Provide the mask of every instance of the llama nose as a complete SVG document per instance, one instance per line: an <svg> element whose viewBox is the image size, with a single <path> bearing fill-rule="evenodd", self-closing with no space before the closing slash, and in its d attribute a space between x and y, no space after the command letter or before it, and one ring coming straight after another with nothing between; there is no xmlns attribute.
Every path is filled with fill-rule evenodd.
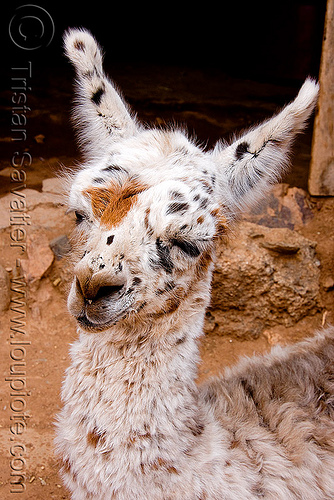
<svg viewBox="0 0 334 500"><path fill-rule="evenodd" d="M103 298L108 299L116 300L124 293L126 282L125 277L121 275L113 276L103 271L93 273L90 267L82 264L76 267L76 284L77 292L84 298L85 302L89 304Z"/></svg>

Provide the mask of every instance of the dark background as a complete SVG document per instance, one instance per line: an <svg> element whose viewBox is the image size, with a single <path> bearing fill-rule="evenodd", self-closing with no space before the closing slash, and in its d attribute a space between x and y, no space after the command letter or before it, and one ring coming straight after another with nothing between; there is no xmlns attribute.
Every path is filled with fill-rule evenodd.
<svg viewBox="0 0 334 500"><path fill-rule="evenodd" d="M266 80L303 79L307 73L317 76L318 72L326 4L325 0L290 2L279 1L261 2L180 2L176 3L166 2L136 3L130 2L78 2L74 3L35 1L50 13L55 25L55 35L51 44L46 48L31 52L34 59L40 59L45 66L62 66L61 42L62 34L67 27L85 27L92 31L106 50L108 58L116 63L141 63L203 67L213 67L235 76ZM4 55L11 57L18 51L8 40L8 24L17 7L25 2L8 2L2 17L5 25L1 35L6 37L9 49ZM31 21L31 30L38 31L37 25ZM24 30L30 31L28 23Z"/></svg>
<svg viewBox="0 0 334 500"><path fill-rule="evenodd" d="M9 25L17 10L24 2L8 2L2 9L1 43L2 47L2 79L0 132L4 136L10 136L11 90L12 68L32 62L33 72L29 97L30 114L27 126L28 138L25 148L36 158L57 159L66 165L80 155L75 146L75 139L69 120L72 97L73 70L63 54L62 39L64 31L70 27L85 27L91 31L105 50L105 68L122 90L127 100L143 121L155 124L171 121L187 124L191 135L195 135L210 148L220 137L228 140L232 134L266 118L295 96L303 80L309 75L318 78L326 5L325 0L315 0L308 2L202 2L184 3L158 2L152 3L107 2L35 2L48 11L53 21L55 31L51 43L38 49L29 51L15 46L9 35ZM309 129L296 145L293 175L286 181L306 189L312 137L312 121ZM13 151L11 140L4 140L0 160L0 170L7 167ZM33 167L31 171L40 169L40 177L52 177L57 160ZM33 37L39 33L40 24L31 20L24 25L25 35ZM29 174L30 187L39 188L41 178ZM8 189L5 178L0 178L1 191ZM35 137L41 133L46 139L36 144ZM51 28L46 24L46 39Z"/></svg>

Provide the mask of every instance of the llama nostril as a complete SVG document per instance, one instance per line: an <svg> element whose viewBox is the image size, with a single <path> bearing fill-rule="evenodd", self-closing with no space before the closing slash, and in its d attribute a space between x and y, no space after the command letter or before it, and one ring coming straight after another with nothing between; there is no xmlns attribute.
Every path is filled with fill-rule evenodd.
<svg viewBox="0 0 334 500"><path fill-rule="evenodd" d="M81 295L84 295L80 282L79 278L77 276L76 278L76 287L78 291Z"/></svg>
<svg viewBox="0 0 334 500"><path fill-rule="evenodd" d="M118 285L112 285L102 286L94 291L96 293L90 293L85 295L85 301L90 305L100 299L116 299L118 298L123 294L121 293L124 287L124 284L120 284Z"/></svg>

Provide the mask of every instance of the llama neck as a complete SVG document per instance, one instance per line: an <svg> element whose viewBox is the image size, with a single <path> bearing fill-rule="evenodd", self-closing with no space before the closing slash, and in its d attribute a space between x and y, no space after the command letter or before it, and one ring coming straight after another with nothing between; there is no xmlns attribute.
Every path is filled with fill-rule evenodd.
<svg viewBox="0 0 334 500"><path fill-rule="evenodd" d="M129 335L118 326L103 334L82 334L71 350L72 363L68 369L62 392L64 406L58 422L60 451L63 457L68 485L75 490L80 477L92 492L98 488L106 492L105 496L98 494L96 498L110 498L110 492L114 487L123 492L122 498L133 498L133 490L137 494L136 498L146 498L149 490L153 498L175 498L175 491L185 491L193 498L201 498L202 485L200 481L194 483L192 471L188 473L188 483L183 487L183 471L201 470L209 463L215 463L221 447L215 441L222 433L212 413L207 411L195 383L197 373L198 351L197 339L202 331L203 313L198 313L183 319L181 328L174 327L165 332L167 321L152 326L151 331L142 331L140 336L132 334L132 343ZM97 486L95 472L88 478L84 468L91 470L106 471L101 480L101 484ZM128 341L121 344L120 339L122 335ZM80 455L80 467L76 460Z"/></svg>
<svg viewBox="0 0 334 500"><path fill-rule="evenodd" d="M123 335L118 325L117 330L103 334L82 334L77 342L72 347L71 353L73 361L68 373L68 383L64 389L66 396L66 404L75 408L79 418L91 423L99 434L108 434L114 446L116 442L134 442L149 436L164 436L166 440L175 441L174 445L179 446L187 434L192 439L202 427L195 380L197 374L198 352L197 338L203 323L197 319L193 324L179 329L175 329L169 333L156 331L147 336L135 336L137 342L121 343L112 340ZM81 413L77 411L77 394L80 394ZM193 336L189 335L189 330L196 332ZM156 324L155 331L160 326Z"/></svg>

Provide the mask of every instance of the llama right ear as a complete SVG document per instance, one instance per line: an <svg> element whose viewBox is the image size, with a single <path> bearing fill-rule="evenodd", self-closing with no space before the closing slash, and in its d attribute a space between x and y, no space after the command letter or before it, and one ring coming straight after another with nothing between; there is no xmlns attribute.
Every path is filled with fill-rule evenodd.
<svg viewBox="0 0 334 500"><path fill-rule="evenodd" d="M136 120L131 115L127 106L111 82L104 73L102 65L102 55L100 47L94 38L88 31L81 29L71 29L64 34L65 53L73 64L77 75L77 83L75 104L73 120L78 130L79 141L88 158L98 157L105 152L105 147L112 141L132 135L136 132Z"/></svg>
<svg viewBox="0 0 334 500"><path fill-rule="evenodd" d="M314 80L307 79L300 90L295 100L284 108L279 114L246 133L230 145L223 147L220 143L216 146L212 154L217 170L217 179L220 179L223 192L217 194L221 198L228 195L231 212L236 215L254 206L262 198L268 194L270 185L282 177L289 162L289 152L295 136L302 131L317 102L319 86Z"/></svg>

